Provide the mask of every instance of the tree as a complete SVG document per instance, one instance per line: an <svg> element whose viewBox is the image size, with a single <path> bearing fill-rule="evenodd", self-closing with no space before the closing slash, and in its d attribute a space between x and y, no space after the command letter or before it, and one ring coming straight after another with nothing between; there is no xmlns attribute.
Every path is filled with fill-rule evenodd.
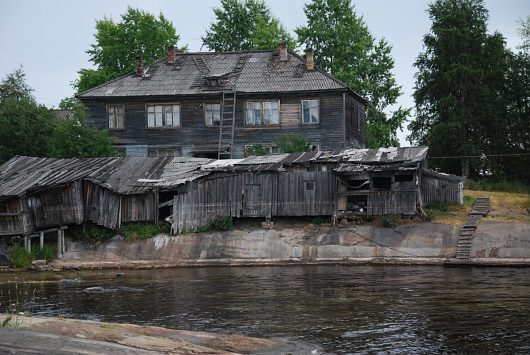
<svg viewBox="0 0 530 355"><path fill-rule="evenodd" d="M53 130L55 122L55 116L45 107L36 103L31 94L32 90L27 84L25 78L25 74L20 67L12 73L7 75L0 84L0 164L16 155L39 156L45 156L46 153L47 141Z"/></svg>
<svg viewBox="0 0 530 355"><path fill-rule="evenodd" d="M21 67L17 68L11 73L6 76L0 85L0 102L8 98L33 100L32 92L33 90L26 82L25 73Z"/></svg>
<svg viewBox="0 0 530 355"><path fill-rule="evenodd" d="M116 156L117 152L112 148L112 139L105 130L100 131L94 128L86 127L85 124L86 110L83 104L74 98L66 98L61 101L59 108L73 111L73 119L58 120L58 121L49 140L47 150L47 156L57 158L77 158L100 157Z"/></svg>
<svg viewBox="0 0 530 355"><path fill-rule="evenodd" d="M401 95L401 87L397 85L393 75L394 61L391 55L391 46L383 39L376 41L369 31L362 17L356 15L350 0L314 0L303 8L307 18L307 26L296 28L299 42L309 48L313 49L316 62L324 69L367 98L369 102L367 113L367 147L394 146L400 145L395 134L410 113L410 109L404 109L400 107L393 112L388 113L389 108L397 102L397 98Z"/></svg>
<svg viewBox="0 0 530 355"><path fill-rule="evenodd" d="M431 156L478 156L508 152L504 141L508 135L505 94L506 51L503 37L499 33L488 35L486 25L488 13L481 0L437 0L429 6L428 12L432 21L431 30L424 38L424 51L419 55L415 65L418 69L414 97L416 104L416 118L409 126L411 133L408 139L413 143L430 146ZM442 168L446 171L474 176L497 169L484 159L448 159L433 161L434 165Z"/></svg>
<svg viewBox="0 0 530 355"><path fill-rule="evenodd" d="M305 137L301 135L288 133L281 136L277 139L276 143L278 147L280 152L285 153L289 153L306 152L310 150L311 144L309 140Z"/></svg>
<svg viewBox="0 0 530 355"><path fill-rule="evenodd" d="M96 70L84 69L79 70L80 78L73 84L79 93L117 77L130 73L134 71L136 57L141 56L145 63L149 64L164 57L168 47L176 45L180 38L172 24L161 14L157 17L143 11L129 7L126 13L121 16L121 22L116 22L108 18L96 21L96 32L95 37L96 41L87 52L90 56L92 63L96 66ZM178 51L185 51L187 47L180 47Z"/></svg>
<svg viewBox="0 0 530 355"><path fill-rule="evenodd" d="M261 50L274 49L278 47L280 42L285 41L290 48L295 48L295 41L276 18L271 14L270 10L262 0L221 0L221 7L213 9L216 19L206 31L206 35L202 38L203 42L210 50L218 52L249 50Z"/></svg>

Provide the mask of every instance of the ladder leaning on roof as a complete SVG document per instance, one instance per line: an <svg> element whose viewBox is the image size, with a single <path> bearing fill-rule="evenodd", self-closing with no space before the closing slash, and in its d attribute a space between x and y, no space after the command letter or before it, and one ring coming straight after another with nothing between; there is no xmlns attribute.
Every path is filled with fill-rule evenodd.
<svg viewBox="0 0 530 355"><path fill-rule="evenodd" d="M236 98L236 90L231 90L229 91L223 91L219 133L219 138L218 159L228 158L228 159L232 158L232 151L234 139L235 116Z"/></svg>

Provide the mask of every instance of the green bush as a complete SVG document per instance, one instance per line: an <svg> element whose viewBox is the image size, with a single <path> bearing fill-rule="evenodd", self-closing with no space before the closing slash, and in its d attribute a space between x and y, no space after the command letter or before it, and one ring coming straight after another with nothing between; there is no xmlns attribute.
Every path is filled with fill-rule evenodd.
<svg viewBox="0 0 530 355"><path fill-rule="evenodd" d="M464 198L464 205L469 206L474 206L476 199L474 197L465 195Z"/></svg>
<svg viewBox="0 0 530 355"><path fill-rule="evenodd" d="M234 229L234 225L232 217L228 216L218 216L213 220L212 220L205 225L198 228L190 232L200 232L221 231L229 231Z"/></svg>
<svg viewBox="0 0 530 355"><path fill-rule="evenodd" d="M503 192L520 193L530 193L530 187L518 181L497 181L479 180L467 179L465 183L465 188L470 190L493 191Z"/></svg>
<svg viewBox="0 0 530 355"><path fill-rule="evenodd" d="M22 246L18 245L12 245L8 250L9 255L10 257L10 261L12 265L18 268L26 268L30 266L31 266L32 259L31 255L27 253L26 249Z"/></svg>
<svg viewBox="0 0 530 355"><path fill-rule="evenodd" d="M308 139L301 135L288 133L283 135L279 137L276 143L280 151L284 153L289 153L306 152L310 150L311 143Z"/></svg>
<svg viewBox="0 0 530 355"><path fill-rule="evenodd" d="M424 209L425 215L426 216L423 216L425 221L429 221L429 222L437 218L440 212L440 211L436 209L426 208Z"/></svg>
<svg viewBox="0 0 530 355"><path fill-rule="evenodd" d="M150 238L160 233L170 233L170 225L165 223L159 225L151 224L132 223L124 225L118 230L119 234L123 235L126 240L130 240L145 239Z"/></svg>
<svg viewBox="0 0 530 355"><path fill-rule="evenodd" d="M397 225L397 217L394 215L383 215L382 218L382 223L385 228L395 228Z"/></svg>
<svg viewBox="0 0 530 355"><path fill-rule="evenodd" d="M90 223L85 224L84 232L82 226L76 226L69 229L69 235L75 239L87 241L91 243L96 243L108 240L116 235L116 231L100 226Z"/></svg>
<svg viewBox="0 0 530 355"><path fill-rule="evenodd" d="M449 210L449 205L446 203L434 203L436 204L431 204L425 207L428 209L435 210L439 212L448 212Z"/></svg>
<svg viewBox="0 0 530 355"><path fill-rule="evenodd" d="M34 260L42 260L44 259L48 261L56 258L56 248L45 244L42 249L41 249L39 245L33 245L32 249L31 256Z"/></svg>
<svg viewBox="0 0 530 355"><path fill-rule="evenodd" d="M245 149L245 157L252 156L261 156L268 155L269 153L263 146L259 144L255 144Z"/></svg>

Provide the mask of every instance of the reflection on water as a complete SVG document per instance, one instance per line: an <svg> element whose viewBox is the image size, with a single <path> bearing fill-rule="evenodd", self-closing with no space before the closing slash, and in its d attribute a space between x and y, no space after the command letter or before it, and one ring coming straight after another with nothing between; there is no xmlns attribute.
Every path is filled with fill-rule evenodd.
<svg viewBox="0 0 530 355"><path fill-rule="evenodd" d="M492 353L530 353L530 268L454 268L407 266L306 266L302 267L269 267L193 268L127 271L123 277L112 271L51 274L0 274L0 300L4 311L9 299L17 301L34 314L164 326L183 329L233 333L256 336L285 338L318 344L331 353L366 353L393 351L412 353Z"/></svg>

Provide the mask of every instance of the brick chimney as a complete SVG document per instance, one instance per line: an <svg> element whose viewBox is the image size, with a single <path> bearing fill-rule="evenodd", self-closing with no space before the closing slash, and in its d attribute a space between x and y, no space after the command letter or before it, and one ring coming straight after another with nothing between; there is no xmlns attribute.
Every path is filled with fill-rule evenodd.
<svg viewBox="0 0 530 355"><path fill-rule="evenodd" d="M174 64L175 62L175 50L174 46L171 46L167 48L167 64Z"/></svg>
<svg viewBox="0 0 530 355"><path fill-rule="evenodd" d="M282 42L280 43L279 52L279 60L282 61L288 61L288 53L287 46L286 42Z"/></svg>
<svg viewBox="0 0 530 355"><path fill-rule="evenodd" d="M307 71L313 71L314 69L314 61L313 50L311 49L307 49L305 53L305 57L306 67Z"/></svg>
<svg viewBox="0 0 530 355"><path fill-rule="evenodd" d="M141 57L139 56L137 56L136 59L136 75L139 76L143 76L143 61Z"/></svg>

